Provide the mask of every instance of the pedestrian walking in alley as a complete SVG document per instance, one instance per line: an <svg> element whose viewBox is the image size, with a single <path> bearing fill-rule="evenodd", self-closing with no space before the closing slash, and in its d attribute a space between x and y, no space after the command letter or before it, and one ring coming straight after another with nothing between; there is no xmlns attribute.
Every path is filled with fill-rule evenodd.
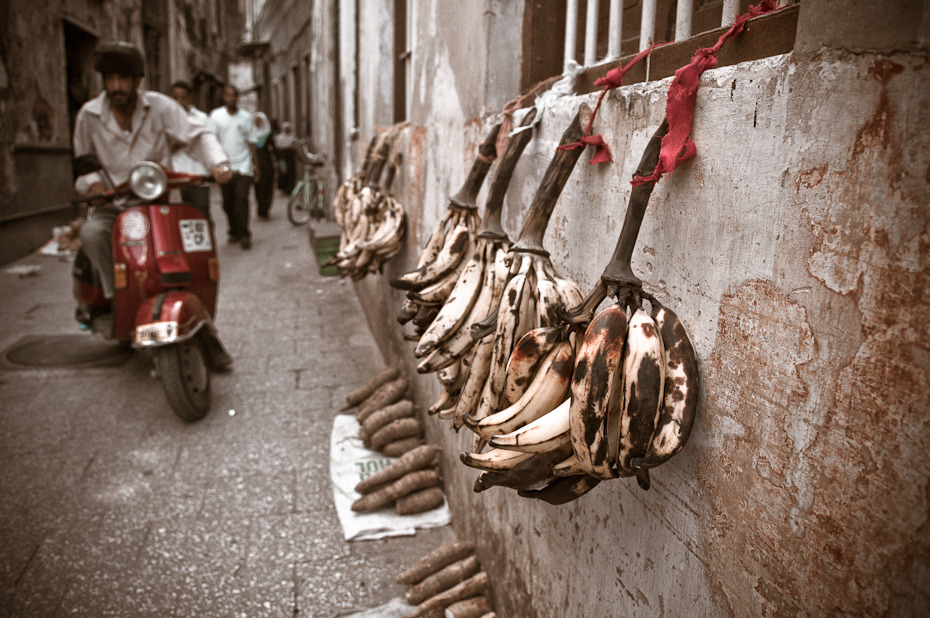
<svg viewBox="0 0 930 618"><path fill-rule="evenodd" d="M234 174L233 179L227 184L221 187L223 206L229 225L229 242L240 243L243 249L251 249L252 241L249 225L249 196L254 178L260 180L260 173L257 163L257 155L255 145L249 141L252 125L251 115L238 107L240 92L234 85L226 85L223 90L223 99L224 105L213 110L209 117L209 127L216 135L229 156Z"/></svg>
<svg viewBox="0 0 930 618"><path fill-rule="evenodd" d="M279 168L278 188L284 193L289 195L293 189L296 181L296 155L298 144L298 140L293 125L289 122L284 122L281 127L281 131L274 136L274 143L279 159L283 164Z"/></svg>
<svg viewBox="0 0 930 618"><path fill-rule="evenodd" d="M182 80L173 83L170 90L171 97L184 108L192 122L206 127L208 123L208 115L191 104L192 88L191 84ZM185 186L180 189L181 199L198 209L209 220L212 227L213 222L210 210L210 189L208 184ZM208 172L203 165L179 148L171 154L171 166L174 171L192 174L207 174Z"/></svg>
<svg viewBox="0 0 930 618"><path fill-rule="evenodd" d="M204 125L194 122L174 100L162 93L142 90L140 86L144 75L144 64L141 52L127 41L103 42L95 52L95 69L102 74L105 90L82 106L76 117L73 145L75 156L94 154L112 182L118 185L127 182L131 166L146 159L169 167L172 150L182 148L205 166L212 169L217 182L224 183L233 178L229 158L213 134ZM100 278L106 298L114 298L114 282L112 246L112 228L119 211L117 206L102 203L97 205L92 217L82 226L80 234L83 251ZM106 188L102 174L95 172L77 177L74 188L82 195L91 196L102 195Z"/></svg>
<svg viewBox="0 0 930 618"><path fill-rule="evenodd" d="M254 143L257 156L258 170L259 172L255 180L255 194L257 205L257 212L260 219L267 220L274 195L274 173L277 156L271 133L271 126L267 116L262 112L256 112L252 117L252 133L250 137L250 142Z"/></svg>

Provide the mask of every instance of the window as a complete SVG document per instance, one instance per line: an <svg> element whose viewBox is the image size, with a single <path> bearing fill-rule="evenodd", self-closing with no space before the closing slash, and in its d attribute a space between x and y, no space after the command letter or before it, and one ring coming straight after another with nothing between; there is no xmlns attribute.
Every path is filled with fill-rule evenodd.
<svg viewBox="0 0 930 618"><path fill-rule="evenodd" d="M568 60L573 60L586 69L578 84L580 93L594 91L593 81L621 62L625 62L654 42L667 41L674 43L655 49L647 63L640 63L625 76L624 84L669 77L678 68L686 64L698 48L713 45L739 15L762 0L533 0L527 2L524 17L523 63L521 88L525 93L536 83L563 73ZM791 51L794 45L798 9L797 0L780 0L779 7L791 5L753 20L750 29L762 32L761 36L741 37L723 48L718 56L719 67Z"/></svg>

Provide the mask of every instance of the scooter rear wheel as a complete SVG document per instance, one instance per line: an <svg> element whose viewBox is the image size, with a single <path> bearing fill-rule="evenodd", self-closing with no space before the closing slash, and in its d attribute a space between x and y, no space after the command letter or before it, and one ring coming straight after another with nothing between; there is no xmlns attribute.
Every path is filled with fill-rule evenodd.
<svg viewBox="0 0 930 618"><path fill-rule="evenodd" d="M171 407L178 417L189 422L198 420L204 417L209 409L210 397L210 374L204 351L199 340L195 339L155 349L155 361L166 397Z"/></svg>

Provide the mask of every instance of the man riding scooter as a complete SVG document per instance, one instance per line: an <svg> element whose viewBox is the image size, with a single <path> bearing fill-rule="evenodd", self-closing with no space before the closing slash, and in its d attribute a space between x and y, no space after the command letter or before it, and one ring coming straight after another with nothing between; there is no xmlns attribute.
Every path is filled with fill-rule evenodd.
<svg viewBox="0 0 930 618"><path fill-rule="evenodd" d="M182 107L169 97L157 92L141 90L140 86L144 73L144 63L140 50L125 41L103 42L95 52L95 69L102 74L105 90L100 95L84 104L79 111L76 120L73 144L75 156L94 154L115 185L128 180L130 168L140 161L151 161L167 166L173 149L180 147L211 171L216 182L226 183L234 176L228 158L215 136L204 126L193 122ZM110 206L99 206L93 217L83 225L80 233L82 248L101 281L105 296L112 300L114 292L113 260L111 247L113 226L118 210ZM77 177L74 188L82 195L93 196L102 195L106 189L103 176L95 172Z"/></svg>
<svg viewBox="0 0 930 618"><path fill-rule="evenodd" d="M103 76L106 91L83 106L77 116L74 139L76 187L96 207L81 231L82 246L73 268L78 319L84 328L153 352L158 373L172 408L183 420L198 420L209 408L209 368L225 368L233 361L220 342L212 319L215 311L219 267L215 255L212 230L204 214L188 204L169 202L168 189L204 182L210 178L168 171L169 155L179 147L204 164L218 182L227 182L233 175L227 156L215 136L202 125L190 120L184 109L168 96L139 89L144 70L141 52L126 42L102 44L95 55L96 68Z"/></svg>

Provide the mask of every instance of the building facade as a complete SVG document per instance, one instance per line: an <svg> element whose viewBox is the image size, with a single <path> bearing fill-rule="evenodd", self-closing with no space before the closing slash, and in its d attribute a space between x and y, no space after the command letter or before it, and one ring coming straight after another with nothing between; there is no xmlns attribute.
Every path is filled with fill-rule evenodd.
<svg viewBox="0 0 930 618"><path fill-rule="evenodd" d="M93 69L93 51L100 40L117 39L129 40L143 50L146 62L145 88L166 92L175 79L186 79L195 86L194 104L207 110L219 104L219 91L243 32L242 13L236 0L211 1L207 0L85 0L46 0L41 11L25 0L4 1L0 23L0 217L0 262L7 262L36 249L50 238L52 227L74 219L71 163L71 141L74 119L80 106L103 89L100 79Z"/></svg>

